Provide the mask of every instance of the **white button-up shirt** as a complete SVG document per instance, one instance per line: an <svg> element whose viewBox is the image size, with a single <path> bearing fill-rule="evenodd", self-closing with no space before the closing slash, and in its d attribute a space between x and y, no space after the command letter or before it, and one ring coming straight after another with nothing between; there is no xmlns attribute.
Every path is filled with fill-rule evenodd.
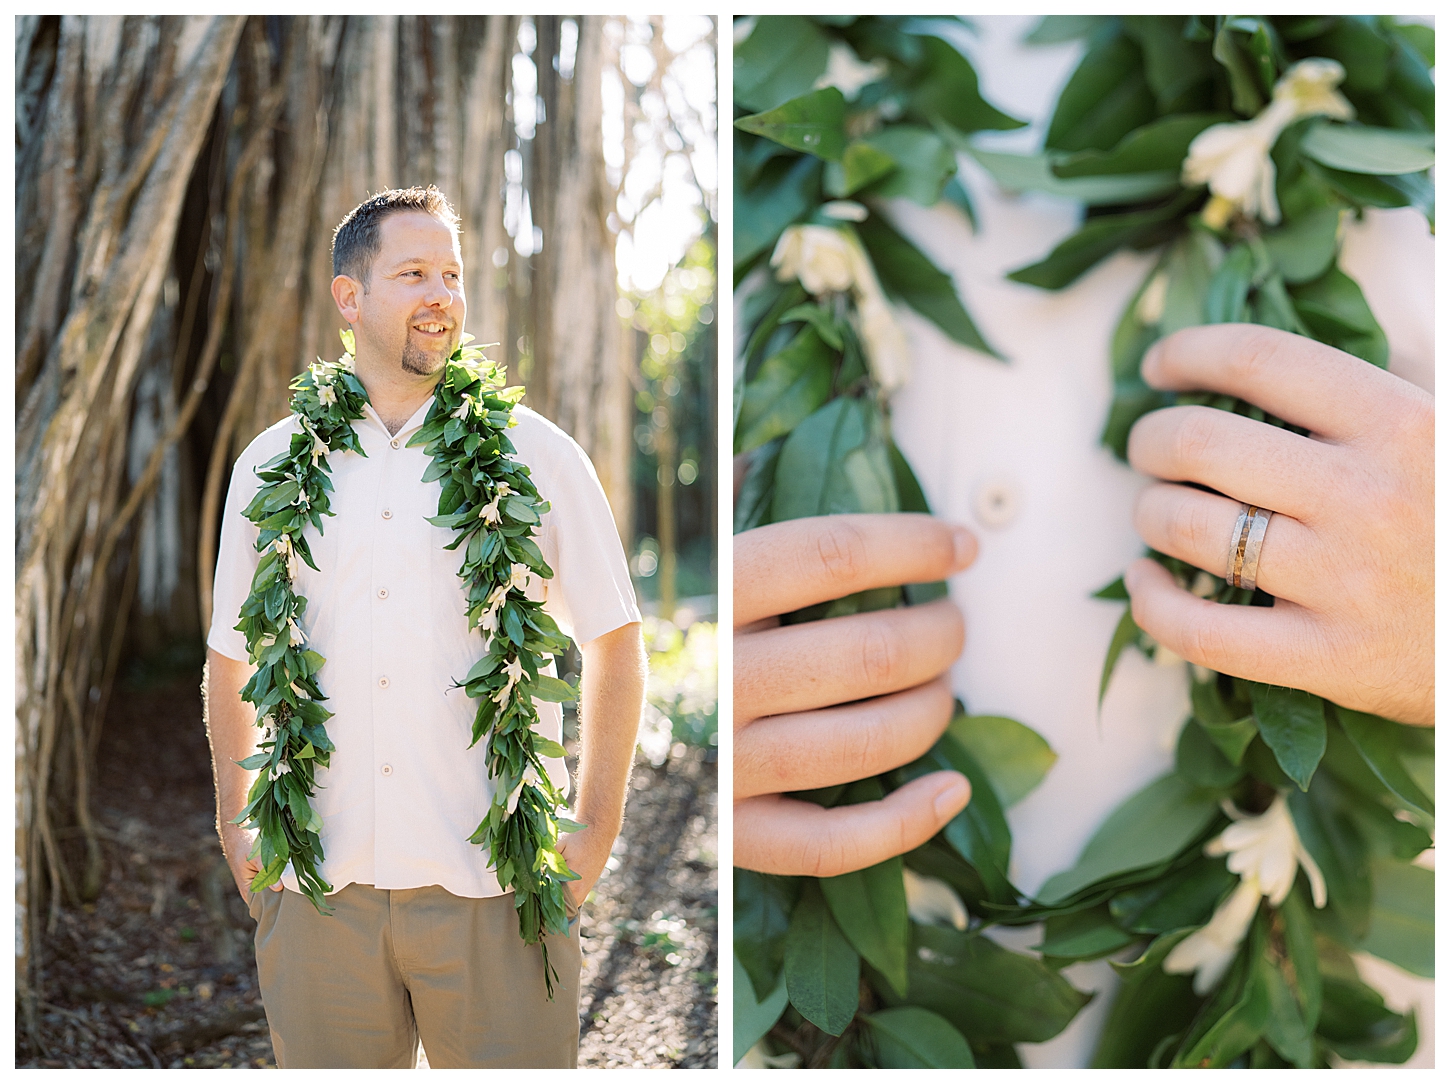
<svg viewBox="0 0 1450 1084"><path fill-rule="evenodd" d="M484 640L468 625L459 551L443 550L455 533L426 522L438 513L440 483L420 481L430 461L421 447L406 447L433 402L429 399L395 436L389 433L371 406L354 426L367 456L337 451L327 457L335 490L321 536L310 524L304 533L320 572L300 562L294 589L308 600L300 625L310 647L328 660L317 677L330 712L327 731L336 748L329 768L318 768L314 806L322 818L323 875L336 891L354 882L394 890L437 885L458 896L478 898L502 894L486 852L467 840L489 809L493 789L486 772L483 743L468 749L477 703L455 686L483 653ZM517 406L508 436L550 508L535 537L556 577L529 590L578 644L640 619L621 543L602 489L587 455L567 434L529 409ZM241 514L260 485L254 469L285 450L298 425L294 415L267 429L246 448L234 467L221 534L208 646L229 658L247 660L246 641L235 627L258 561L256 527ZM538 703L540 734L561 741L563 709L554 703ZM548 773L562 789L569 784L562 760L550 760ZM282 879L287 888L299 889L290 865Z"/></svg>

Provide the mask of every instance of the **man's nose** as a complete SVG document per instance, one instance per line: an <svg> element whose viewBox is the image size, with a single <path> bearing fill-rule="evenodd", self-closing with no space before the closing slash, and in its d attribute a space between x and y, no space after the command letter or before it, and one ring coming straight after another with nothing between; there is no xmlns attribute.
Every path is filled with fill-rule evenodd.
<svg viewBox="0 0 1450 1084"><path fill-rule="evenodd" d="M428 276L427 281L427 289L424 300L426 304L442 308L449 308L455 297L441 273Z"/></svg>

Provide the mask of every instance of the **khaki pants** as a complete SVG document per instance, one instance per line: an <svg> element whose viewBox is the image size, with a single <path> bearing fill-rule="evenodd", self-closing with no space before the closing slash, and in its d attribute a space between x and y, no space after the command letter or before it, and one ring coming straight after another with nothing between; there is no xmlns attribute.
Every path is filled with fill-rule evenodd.
<svg viewBox="0 0 1450 1084"><path fill-rule="evenodd" d="M577 914L568 934L547 937L551 963L559 974L552 1003L546 997L540 947L521 943L512 894L480 899L457 897L436 886L387 891L356 883L327 898L335 913L322 917L306 897L292 891L252 893L248 908L258 923L255 940L260 987L279 1068L414 1068L420 1039L434 1068L575 1068L577 1063L580 950Z"/></svg>

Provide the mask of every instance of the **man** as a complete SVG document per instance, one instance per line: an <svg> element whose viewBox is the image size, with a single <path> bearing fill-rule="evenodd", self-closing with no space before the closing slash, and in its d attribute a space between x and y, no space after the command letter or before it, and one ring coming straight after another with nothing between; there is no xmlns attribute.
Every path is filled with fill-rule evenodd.
<svg viewBox="0 0 1450 1084"><path fill-rule="evenodd" d="M577 1057L578 927L546 939L558 977L552 1002L546 998L541 949L521 942L511 894L503 894L486 853L466 840L488 809L492 793L482 745L468 749L476 704L454 685L483 653L485 642L469 625L452 532L425 522L438 512L439 483L421 481L430 459L407 441L425 420L437 382L464 329L466 308L456 215L441 193L431 187L383 191L350 211L333 236L333 297L355 337L355 371L371 401L354 428L367 455L331 453L332 517L305 533L319 571L300 566L293 587L308 600L300 631L327 661L318 678L330 711L331 767L318 770L314 808L320 817L330 916L321 915L301 892L290 867L270 892L249 890L258 869L251 832L230 822L244 809L253 775L237 765L256 748L255 712L239 696L253 669L236 623L257 563L257 528L241 514L260 484L253 471L286 447L299 422L292 415L254 439L234 468L223 525L209 638L206 697L223 853L255 920L259 979L279 1067L413 1067L420 1038L432 1067L574 1067ZM561 429L519 406L509 435L544 499L553 504L534 536L556 577L530 589L582 651L581 750L575 818L587 827L561 838L558 848L579 878L566 886L571 919L602 872L620 823L646 677L639 618L620 541L596 475L583 452ZM560 739L563 715L556 704L539 704L540 734ZM549 774L567 787L562 761L554 760Z"/></svg>

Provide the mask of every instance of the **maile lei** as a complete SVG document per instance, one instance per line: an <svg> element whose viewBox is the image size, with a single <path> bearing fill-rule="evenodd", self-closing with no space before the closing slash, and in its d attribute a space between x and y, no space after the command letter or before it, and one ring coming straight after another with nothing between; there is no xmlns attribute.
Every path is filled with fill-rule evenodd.
<svg viewBox="0 0 1450 1084"><path fill-rule="evenodd" d="M1417 1048L1416 1014L1395 1012L1361 979L1350 952L1368 952L1417 975L1434 975L1433 874L1412 861L1433 842L1433 732L1344 709L1306 692L1251 682L1195 667L1188 671L1192 711L1180 732L1173 771L1130 798L1105 820L1074 867L1053 877L1011 921L1046 920L1042 953L1063 963L1115 954L1121 981L1094 1058L1094 1067L1328 1067L1332 1058L1403 1063ZM1049 289L1062 288L1121 247L1156 250L1157 259L1120 319L1110 347L1115 396L1102 440L1124 459L1130 426L1145 412L1176 403L1200 403L1282 426L1254 405L1226 396L1159 393L1141 381L1140 362L1151 343L1185 326L1248 321L1314 338L1379 366L1388 363L1387 341L1357 285L1338 265L1343 222L1368 207L1416 207L1433 222L1433 30L1378 16L1240 16L1047 17L1028 39L1040 43L1085 37L1086 53L1058 99L1043 153L1032 159L973 152L1005 188L1039 188L1089 204L1082 227L1040 261L1008 277ZM1184 588L1223 604L1272 605L1267 594L1233 588L1218 576L1154 552ZM1099 696L1128 645L1174 663L1124 614L1109 649ZM1120 580L1098 597L1126 600Z"/></svg>
<svg viewBox="0 0 1450 1084"><path fill-rule="evenodd" d="M495 789L489 811L469 839L488 851L501 888L513 890L522 940L542 947L546 990L551 1000L557 975L549 964L545 934L566 932L565 883L577 878L556 848L559 834L581 826L558 815L565 799L545 771L544 758L564 756L562 746L536 733L535 699L560 702L576 698L572 686L542 672L548 656L566 651L568 642L541 604L525 594L532 577L553 577L533 536L547 508L506 434L523 387L503 388L504 372L465 337L444 368L424 424L408 443L423 446L432 460L421 481L442 483L437 516L428 521L456 533L448 548L464 552L458 574L464 585L469 623L483 638L483 654L460 684L478 702L470 746L484 740L486 765ZM295 590L299 559L318 571L303 532L308 523L321 532L329 507L331 453L365 454L352 424L363 416L368 394L354 372L352 333L341 333L346 353L336 362L317 361L291 383L291 408L299 423L287 450L256 470L262 485L243 513L260 531L255 547L261 555L237 629L245 635L255 672L241 696L256 707L261 751L239 763L259 773L237 822L258 830L255 851L261 868L250 887L257 891L277 881L290 861L302 890L322 914L330 913L324 894L332 888L322 877L321 819L311 804L317 765L326 767L335 749L326 732L327 708L317 679L326 659L306 647L301 623L308 601Z"/></svg>

